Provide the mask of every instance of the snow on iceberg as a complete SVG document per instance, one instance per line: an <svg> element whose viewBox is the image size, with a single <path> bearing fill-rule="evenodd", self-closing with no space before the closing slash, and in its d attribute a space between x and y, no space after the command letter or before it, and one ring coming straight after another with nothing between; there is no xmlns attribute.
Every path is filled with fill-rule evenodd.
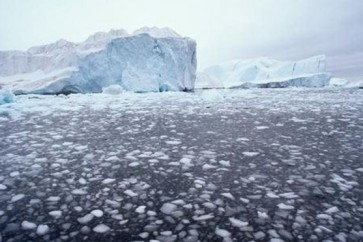
<svg viewBox="0 0 363 242"><path fill-rule="evenodd" d="M52 44L30 48L27 52L15 51L8 51L0 52L0 85L10 89L16 94L47 94L92 93L102 92L103 88L113 85L120 85L125 91L144 92L175 91L185 91L194 89L196 66L196 44L194 40L180 36L169 28L143 28L130 35L124 30L112 30L108 33L100 32L91 36L85 41L81 43L74 43L63 40L58 41Z"/></svg>
<svg viewBox="0 0 363 242"><path fill-rule="evenodd" d="M13 93L11 91L3 89L0 89L0 105L9 103L13 103L15 101L15 97Z"/></svg>
<svg viewBox="0 0 363 242"><path fill-rule="evenodd" d="M205 83L203 88L207 88L217 83L225 88L252 87L287 87L291 86L300 87L320 87L328 85L332 74L326 72L326 60L325 56L321 55L298 61L290 62L273 60L265 57L248 60L239 60L231 61L218 65L206 68L201 76L198 73L197 82ZM199 87L200 87L200 84L195 84Z"/></svg>

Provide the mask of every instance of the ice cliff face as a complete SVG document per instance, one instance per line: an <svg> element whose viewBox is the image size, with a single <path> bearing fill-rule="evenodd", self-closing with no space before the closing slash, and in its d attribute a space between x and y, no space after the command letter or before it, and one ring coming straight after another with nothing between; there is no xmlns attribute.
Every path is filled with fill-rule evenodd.
<svg viewBox="0 0 363 242"><path fill-rule="evenodd" d="M143 28L130 35L125 30L112 30L108 33L100 32L91 36L85 41L77 44L63 40L58 41L52 44L30 48L27 52L15 51L8 51L0 52L0 86L13 90L16 94L27 93L52 94L63 93L78 93L101 92L104 87L117 84L127 91L145 92L193 90L194 86L196 67L196 42L188 38L183 38L170 29Z"/></svg>
<svg viewBox="0 0 363 242"><path fill-rule="evenodd" d="M210 67L204 70L202 74L198 75L197 86L200 87L199 82L203 83L201 87L206 88L210 86L216 86L217 84L226 88L249 87L285 87L292 86L315 87L320 87L328 85L331 75L325 71L326 65L325 56L316 56L303 60L290 62L273 60L268 58L260 58L249 60L240 60L232 61L219 65Z"/></svg>

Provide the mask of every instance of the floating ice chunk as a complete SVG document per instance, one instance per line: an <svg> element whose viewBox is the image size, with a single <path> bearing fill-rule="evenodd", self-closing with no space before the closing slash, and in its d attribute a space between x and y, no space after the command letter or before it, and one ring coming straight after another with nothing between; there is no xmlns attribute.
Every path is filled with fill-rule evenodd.
<svg viewBox="0 0 363 242"><path fill-rule="evenodd" d="M279 198L279 196L272 192L267 192L266 196L269 198Z"/></svg>
<svg viewBox="0 0 363 242"><path fill-rule="evenodd" d="M79 182L79 183L83 185L87 184L87 181L82 177L78 180Z"/></svg>
<svg viewBox="0 0 363 242"><path fill-rule="evenodd" d="M272 242L285 242L285 241L279 238L273 238L269 241Z"/></svg>
<svg viewBox="0 0 363 242"><path fill-rule="evenodd" d="M49 212L49 215L57 219L61 217L62 215L62 211L58 210L53 211Z"/></svg>
<svg viewBox="0 0 363 242"><path fill-rule="evenodd" d="M279 209L286 210L292 210L295 208L293 206L284 204L285 203L281 203L277 205Z"/></svg>
<svg viewBox="0 0 363 242"><path fill-rule="evenodd" d="M265 238L266 234L264 233L265 232L259 231L255 233L254 236L256 240L260 240L264 238Z"/></svg>
<svg viewBox="0 0 363 242"><path fill-rule="evenodd" d="M204 214L206 215L197 216L193 216L193 220L198 221L203 221L208 220L214 218L214 215L212 214Z"/></svg>
<svg viewBox="0 0 363 242"><path fill-rule="evenodd" d="M243 155L250 157L256 156L260 153L256 152L243 152Z"/></svg>
<svg viewBox="0 0 363 242"><path fill-rule="evenodd" d="M184 157L179 161L182 165L183 164L187 166L192 166L191 162L192 160L192 159L185 157Z"/></svg>
<svg viewBox="0 0 363 242"><path fill-rule="evenodd" d="M20 175L20 172L19 171L15 171L13 173L12 171L9 175L11 176L9 177L15 177Z"/></svg>
<svg viewBox="0 0 363 242"><path fill-rule="evenodd" d="M42 225L38 225L36 232L37 234L41 236L47 234L50 230L49 226L48 225L44 225L40 224Z"/></svg>
<svg viewBox="0 0 363 242"><path fill-rule="evenodd" d="M128 166L131 167L136 167L140 165L140 163L135 161L135 162L130 163Z"/></svg>
<svg viewBox="0 0 363 242"><path fill-rule="evenodd" d="M138 236L144 239L147 239L145 238L149 237L149 233L147 232L143 232L138 235Z"/></svg>
<svg viewBox="0 0 363 242"><path fill-rule="evenodd" d="M169 215L174 211L177 209L177 205L170 203L164 203L160 209L162 213L163 212L165 214Z"/></svg>
<svg viewBox="0 0 363 242"><path fill-rule="evenodd" d="M116 95L121 94L126 91L119 85L115 84L113 85L112 85L102 88L102 93L112 95Z"/></svg>
<svg viewBox="0 0 363 242"><path fill-rule="evenodd" d="M184 200L180 199L178 199L171 202L172 203L178 205L185 205L186 204Z"/></svg>
<svg viewBox="0 0 363 242"><path fill-rule="evenodd" d="M58 202L61 198L57 196L51 196L47 198L47 201L52 202Z"/></svg>
<svg viewBox="0 0 363 242"><path fill-rule="evenodd" d="M206 90L202 92L200 96L204 101L209 102L216 102L221 101L225 99L225 97L221 91L216 89L212 89L210 90Z"/></svg>
<svg viewBox="0 0 363 242"><path fill-rule="evenodd" d="M256 126L256 129L259 130L269 129L269 127L267 126Z"/></svg>
<svg viewBox="0 0 363 242"><path fill-rule="evenodd" d="M25 220L25 222L24 220L21 224L22 229L27 230L32 230L38 227L37 226L36 224Z"/></svg>
<svg viewBox="0 0 363 242"><path fill-rule="evenodd" d="M100 224L96 226L93 228L93 230L94 232L99 233L104 233L110 230L110 226L109 228L108 226L104 224Z"/></svg>
<svg viewBox="0 0 363 242"><path fill-rule="evenodd" d="M234 196L230 193L222 193L221 195L232 200L235 200Z"/></svg>
<svg viewBox="0 0 363 242"><path fill-rule="evenodd" d="M131 197L139 196L138 195L138 194L134 192L133 191L128 189L129 190L125 190L124 193L125 194Z"/></svg>
<svg viewBox="0 0 363 242"><path fill-rule="evenodd" d="M5 104L11 103L15 102L15 95L10 91L5 89L1 89L0 92L0 105Z"/></svg>
<svg viewBox="0 0 363 242"><path fill-rule="evenodd" d="M317 219L332 220L332 219L331 215L325 214L319 214L315 217L317 217Z"/></svg>
<svg viewBox="0 0 363 242"><path fill-rule="evenodd" d="M97 209L92 211L91 210L91 214L97 217L102 217L104 213L103 212L102 210Z"/></svg>
<svg viewBox="0 0 363 242"><path fill-rule="evenodd" d="M238 227L243 227L248 226L249 223L247 222L242 221L235 218L231 218L233 217L229 218L229 220L233 226Z"/></svg>
<svg viewBox="0 0 363 242"><path fill-rule="evenodd" d="M172 140L168 141L165 141L166 144L173 145L178 145L182 143L183 142Z"/></svg>
<svg viewBox="0 0 363 242"><path fill-rule="evenodd" d="M300 197L293 192L289 192L287 193L283 193L279 194L279 196L284 198L291 199Z"/></svg>
<svg viewBox="0 0 363 242"><path fill-rule="evenodd" d="M223 166L229 167L230 165L230 161L221 160L220 162L219 160L219 164Z"/></svg>
<svg viewBox="0 0 363 242"><path fill-rule="evenodd" d="M217 227L215 230L215 233L219 236L224 238L226 237L230 237L231 235L232 234L228 231L224 229L221 229Z"/></svg>
<svg viewBox="0 0 363 242"><path fill-rule="evenodd" d="M141 214L145 213L146 206L140 206L136 208L135 212Z"/></svg>
<svg viewBox="0 0 363 242"><path fill-rule="evenodd" d="M335 206L334 206L330 208L325 211L326 213L331 214L338 212L340 210Z"/></svg>
<svg viewBox="0 0 363 242"><path fill-rule="evenodd" d="M258 217L262 219L268 219L269 217L269 215L265 212L257 211Z"/></svg>
<svg viewBox="0 0 363 242"><path fill-rule="evenodd" d="M103 180L102 183L104 184L108 184L112 183L117 179L107 178Z"/></svg>
<svg viewBox="0 0 363 242"><path fill-rule="evenodd" d="M86 215L77 219L78 222L82 224L85 224L90 222L94 217L94 215L92 214L86 214Z"/></svg>
<svg viewBox="0 0 363 242"><path fill-rule="evenodd" d="M0 184L0 190L6 190L7 188L7 186L3 184Z"/></svg>
<svg viewBox="0 0 363 242"><path fill-rule="evenodd" d="M251 141L247 138L243 137L239 138L237 138L236 141L239 142L246 142Z"/></svg>
<svg viewBox="0 0 363 242"><path fill-rule="evenodd" d="M202 167L203 170L208 170L217 168L217 166L215 166L208 164L204 164Z"/></svg>
<svg viewBox="0 0 363 242"><path fill-rule="evenodd" d="M87 191L86 191L82 189L74 189L72 192L72 194L77 195L83 195L87 194Z"/></svg>
<svg viewBox="0 0 363 242"><path fill-rule="evenodd" d="M12 197L10 202L16 202L24 198L26 196L23 194L18 194Z"/></svg>

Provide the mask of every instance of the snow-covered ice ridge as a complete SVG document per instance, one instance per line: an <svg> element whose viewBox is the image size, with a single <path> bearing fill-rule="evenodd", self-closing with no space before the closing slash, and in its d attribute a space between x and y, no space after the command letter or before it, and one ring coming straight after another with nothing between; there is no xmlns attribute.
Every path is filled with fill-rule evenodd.
<svg viewBox="0 0 363 242"><path fill-rule="evenodd" d="M108 32L99 32L92 35L83 42L79 43L72 43L63 39L51 44L31 48L26 51L0 51L0 85L11 90L16 94L30 94L85 93L102 92L102 88L112 85L118 84L128 91L143 92L173 91L192 90L194 87L196 67L196 42L190 38L182 37L169 28L150 28L144 27L130 34L123 30L112 30Z"/></svg>
<svg viewBox="0 0 363 242"><path fill-rule="evenodd" d="M298 61L278 61L264 57L247 60L236 60L227 62L219 65L208 67L202 73L198 73L197 80L197 88L226 88L249 87L286 87L290 86L301 87L320 87L328 85L332 75L326 71L326 57L321 55Z"/></svg>

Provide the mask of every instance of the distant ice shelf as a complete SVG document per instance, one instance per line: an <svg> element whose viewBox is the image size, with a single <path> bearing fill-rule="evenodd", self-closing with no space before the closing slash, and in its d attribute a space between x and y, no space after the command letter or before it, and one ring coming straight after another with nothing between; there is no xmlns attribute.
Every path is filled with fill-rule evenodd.
<svg viewBox="0 0 363 242"><path fill-rule="evenodd" d="M324 55L321 55L298 61L279 61L264 57L247 60L236 60L209 67L202 72L197 74L197 88L237 88L260 87L270 88L283 87L321 87L329 85L331 74L326 71L326 59Z"/></svg>

